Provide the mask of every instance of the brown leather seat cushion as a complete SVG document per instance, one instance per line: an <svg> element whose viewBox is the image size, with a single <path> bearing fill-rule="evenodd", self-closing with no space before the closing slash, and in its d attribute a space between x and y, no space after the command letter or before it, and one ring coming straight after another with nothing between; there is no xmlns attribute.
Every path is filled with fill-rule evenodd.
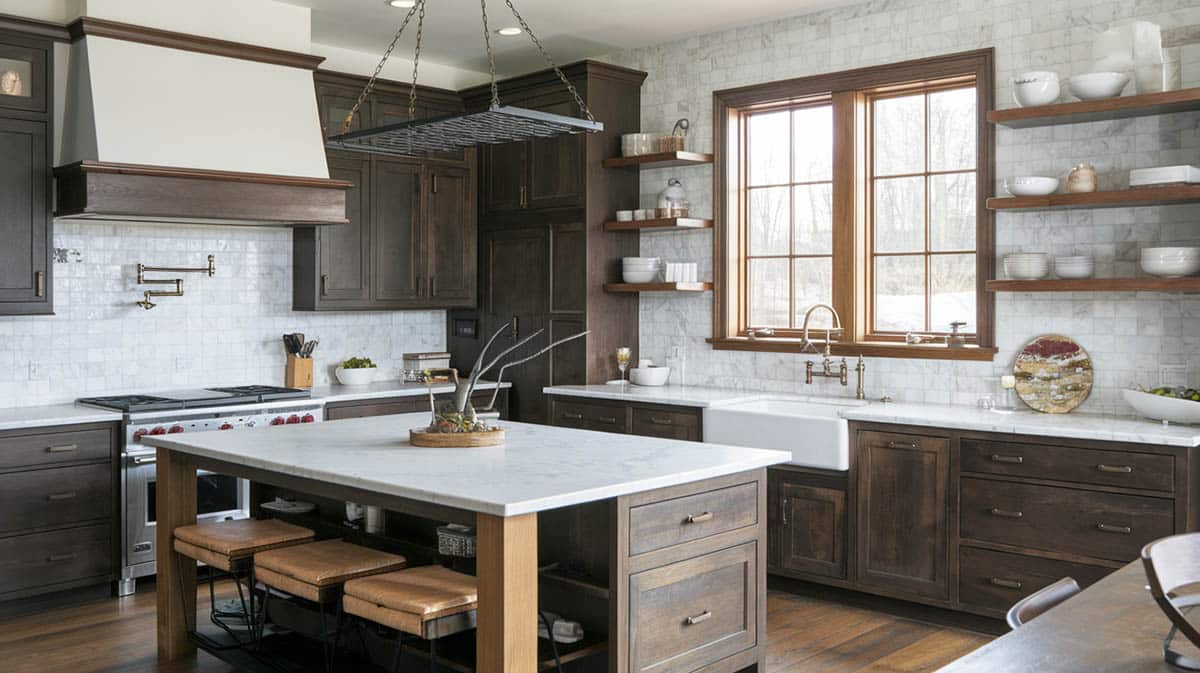
<svg viewBox="0 0 1200 673"><path fill-rule="evenodd" d="M450 570L437 565L407 569L348 581L344 587L344 593L385 608L422 615L432 615L467 606L474 607L478 599L476 578Z"/></svg>
<svg viewBox="0 0 1200 673"><path fill-rule="evenodd" d="M352 544L336 539L292 546L256 553L254 557L256 572L281 575L315 587L326 587L339 584L353 578L402 569L406 561L405 557ZM265 583L266 576L259 574Z"/></svg>
<svg viewBox="0 0 1200 673"><path fill-rule="evenodd" d="M234 559L250 556L258 552L308 541L314 537L314 532L305 528L274 519L261 520L243 519L190 525L176 528L174 532L176 539L186 545L176 545L178 552L187 553L189 547L195 547Z"/></svg>

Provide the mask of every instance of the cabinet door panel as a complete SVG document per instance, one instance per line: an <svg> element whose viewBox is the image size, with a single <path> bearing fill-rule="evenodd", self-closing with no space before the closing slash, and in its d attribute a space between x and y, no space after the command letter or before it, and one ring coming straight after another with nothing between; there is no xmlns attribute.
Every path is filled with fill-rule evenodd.
<svg viewBox="0 0 1200 673"><path fill-rule="evenodd" d="M0 119L0 201L0 240L4 241L0 253L0 301L48 306L50 290L48 250L49 226L47 207L47 137L45 123L18 120ZM7 311L0 302L0 314Z"/></svg>
<svg viewBox="0 0 1200 673"><path fill-rule="evenodd" d="M429 167L426 219L429 237L429 255L428 262L431 303L440 308L471 306L475 305L476 287L476 234L474 192L470 171L463 168L436 166Z"/></svg>
<svg viewBox="0 0 1200 673"><path fill-rule="evenodd" d="M518 210L525 207L527 197L525 184L526 164L528 149L528 142L512 142L502 144L486 145L481 152L482 161L483 209L485 213L500 212Z"/></svg>
<svg viewBox="0 0 1200 673"><path fill-rule="evenodd" d="M373 292L376 303L389 306L401 306L410 305L427 294L428 289L425 274L423 231L421 223L421 167L419 163L409 161L375 158L372 165L373 222L372 231L373 237L372 248L374 255Z"/></svg>
<svg viewBox="0 0 1200 673"><path fill-rule="evenodd" d="M0 74L7 75L2 83L6 86L0 90L0 107L32 112L46 112L47 104L47 50L40 48L10 43L0 45Z"/></svg>
<svg viewBox="0 0 1200 673"><path fill-rule="evenodd" d="M550 310L554 312L582 312L586 310L587 245L585 225L581 223L552 225L551 234L551 277Z"/></svg>
<svg viewBox="0 0 1200 673"><path fill-rule="evenodd" d="M330 152L328 158L331 178L351 182L353 186L347 193L347 224L318 227L320 270L318 305L325 306L363 307L370 301L371 240L370 231L370 173L369 160L363 155Z"/></svg>
<svg viewBox="0 0 1200 673"><path fill-rule="evenodd" d="M485 314L484 322L487 327L481 337L486 341L494 331L507 323L513 326L493 347L492 354L539 329L545 329L548 304L549 266L548 230L543 227L504 230L489 230L482 239L486 296L482 298ZM549 384L549 358L542 357L506 372L513 385L509 397L510 410L515 420L541 422L545 415L545 403L542 388Z"/></svg>
<svg viewBox="0 0 1200 673"><path fill-rule="evenodd" d="M583 163L585 135L561 135L554 138L532 140L529 145L529 158L527 207L534 208L565 207L583 205L584 179ZM538 107L542 111L567 116L580 114L572 101Z"/></svg>
<svg viewBox="0 0 1200 673"><path fill-rule="evenodd" d="M865 585L936 599L948 599L948 512L949 442L942 438L902 434L863 432L858 435L858 523L857 528L858 580Z"/></svg>
<svg viewBox="0 0 1200 673"><path fill-rule="evenodd" d="M316 88L321 125L323 132L327 137L341 134L345 118L353 108L361 91L352 88L324 83L317 83ZM371 102L369 98L363 104L354 117L348 131L358 131L370 123L371 115Z"/></svg>
<svg viewBox="0 0 1200 673"><path fill-rule="evenodd" d="M837 578L846 578L846 492L842 490L792 483L782 478L779 482L777 503L780 513L777 536L779 566L787 570Z"/></svg>

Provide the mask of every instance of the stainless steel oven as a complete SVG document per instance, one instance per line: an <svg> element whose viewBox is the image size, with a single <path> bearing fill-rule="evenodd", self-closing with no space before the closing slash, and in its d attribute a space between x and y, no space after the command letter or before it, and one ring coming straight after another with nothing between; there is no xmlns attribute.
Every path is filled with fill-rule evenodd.
<svg viewBox="0 0 1200 673"><path fill-rule="evenodd" d="M265 426L321 422L323 415L321 402L306 401L282 401L232 407L131 413L125 422L125 445L122 474L123 514L123 531L122 574L118 589L120 596L134 593L136 579L156 574L156 450L140 442L142 436L153 435L227 430ZM247 518L250 514L249 483L245 480L206 471L197 471L197 514L200 522Z"/></svg>

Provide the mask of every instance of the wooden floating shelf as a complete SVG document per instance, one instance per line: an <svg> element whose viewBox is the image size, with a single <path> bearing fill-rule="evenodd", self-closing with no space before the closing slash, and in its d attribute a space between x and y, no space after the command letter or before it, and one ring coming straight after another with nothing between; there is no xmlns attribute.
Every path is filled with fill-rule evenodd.
<svg viewBox="0 0 1200 673"><path fill-rule="evenodd" d="M626 283L604 284L604 290L608 292L621 293L660 292L703 292L712 290L712 282L664 282L662 283L642 283L634 284Z"/></svg>
<svg viewBox="0 0 1200 673"><path fill-rule="evenodd" d="M1200 292L1200 277L1168 278L1099 278L1077 279L1021 280L990 280L985 283L986 290L993 292L1127 292L1131 291Z"/></svg>
<svg viewBox="0 0 1200 673"><path fill-rule="evenodd" d="M1103 191L1073 194L1054 194L1046 196L1018 197L992 197L987 200L987 208L993 210L1014 210L1021 211L1063 209L1125 207L1170 205L1194 202L1200 202L1200 185L1169 185L1165 186L1133 188L1124 190Z"/></svg>
<svg viewBox="0 0 1200 673"><path fill-rule="evenodd" d="M709 154L683 151L665 152L625 157L614 157L603 160L604 168L661 168L709 164L713 163L713 155Z"/></svg>
<svg viewBox="0 0 1200 673"><path fill-rule="evenodd" d="M1027 128L1051 125L1090 122L1200 110L1200 87L1183 90L1135 95L1095 101L1084 101L990 111L987 116L989 122L1013 128Z"/></svg>
<svg viewBox="0 0 1200 673"><path fill-rule="evenodd" d="M611 231L650 230L684 230L712 228L714 222L710 219L683 217L674 218L658 218L642 220L624 221L606 221L605 229Z"/></svg>

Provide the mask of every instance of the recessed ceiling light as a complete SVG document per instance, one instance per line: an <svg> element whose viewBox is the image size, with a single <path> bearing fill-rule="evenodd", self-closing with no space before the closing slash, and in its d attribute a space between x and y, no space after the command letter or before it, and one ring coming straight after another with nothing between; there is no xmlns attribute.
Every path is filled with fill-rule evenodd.
<svg viewBox="0 0 1200 673"><path fill-rule="evenodd" d="M496 31L497 34L503 36L514 36L519 35L523 32L521 28L515 27L504 27L497 30Z"/></svg>
<svg viewBox="0 0 1200 673"><path fill-rule="evenodd" d="M387 0L387 4L388 4L392 7L397 8L408 9L414 7L416 3L415 0Z"/></svg>

